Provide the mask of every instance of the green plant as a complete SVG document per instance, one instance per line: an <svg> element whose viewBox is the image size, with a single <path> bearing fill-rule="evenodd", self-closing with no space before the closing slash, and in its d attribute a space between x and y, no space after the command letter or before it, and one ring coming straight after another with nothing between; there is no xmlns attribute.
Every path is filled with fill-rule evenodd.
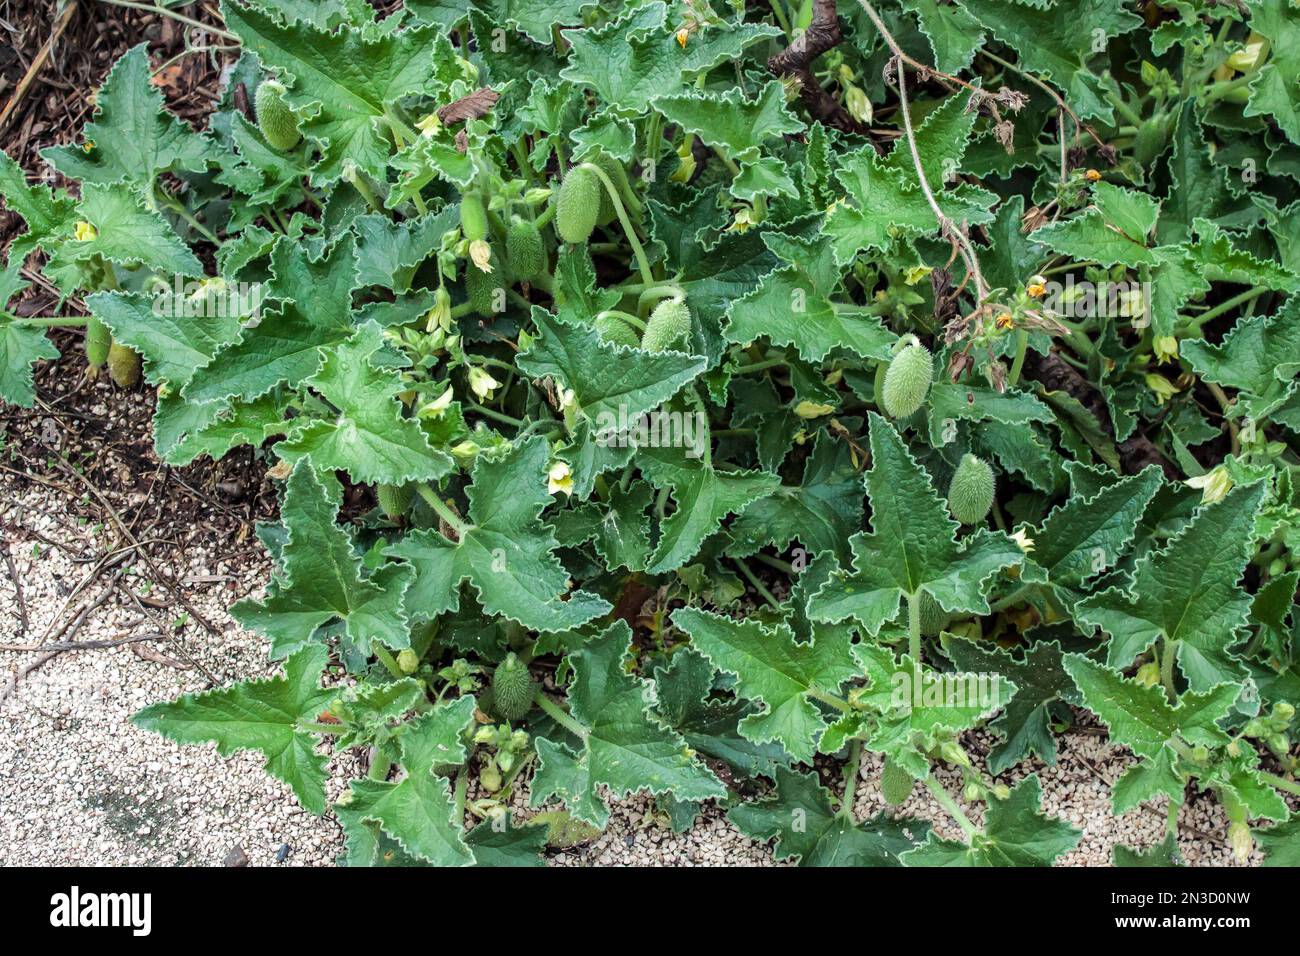
<svg viewBox="0 0 1300 956"><path fill-rule="evenodd" d="M343 4L319 22L276 12L287 5L228 0L224 25L244 48L205 132L166 112L140 46L113 67L81 142L45 151L78 193L36 185L0 155L0 195L26 223L0 276L3 310L26 286L20 269L39 248L46 278L90 316L0 316L0 395L31 405L34 366L82 324L91 366L105 362L111 342L138 353L158 397L154 445L172 466L254 445L284 478L279 522L259 530L277 568L263 599L236 603L233 616L264 636L284 675L153 704L136 721L175 740L257 751L311 813L334 812L348 835L347 863L536 863L543 846L587 839L609 820L607 797L648 790L676 827L690 826L702 801L725 801L734 824L800 863L1047 865L1076 846L1078 830L1041 812L1039 778L997 779L1029 757L1056 761L1056 735L1086 707L1136 759L1113 789L1117 813L1154 800L1167 812L1170 853L1188 787L1211 791L1227 813L1226 842L1243 857L1258 843L1270 864L1300 859L1294 753L1300 528L1300 179L1299 17L1282 0L1138 8L1125 2L840 5L846 42L808 53L783 12L652 2L548 11L408 4L380 24L365 4ZM884 754L884 796L897 805L920 783L953 816L963 838L943 839L917 820L854 814L863 750ZM327 807L324 743L371 754L369 772ZM492 830L526 780L538 824ZM341 523L344 484L374 491L380 508ZM296 122L301 146L267 128L262 89ZM983 764L967 755L963 735L984 726L995 742ZM793 26L826 28L836 5L816 0ZM964 801L985 806L978 826L934 771L955 772ZM261 129L237 108L238 87L256 89ZM746 802L710 767L722 766L762 794ZM814 760L844 769L834 795L810 769ZM265 293L255 302L228 294L249 284ZM179 304L156 292L192 283Z"/></svg>

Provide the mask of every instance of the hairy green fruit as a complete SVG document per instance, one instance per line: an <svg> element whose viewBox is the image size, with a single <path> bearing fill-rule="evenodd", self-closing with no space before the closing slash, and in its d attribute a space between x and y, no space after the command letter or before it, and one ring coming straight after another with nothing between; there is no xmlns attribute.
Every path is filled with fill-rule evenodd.
<svg viewBox="0 0 1300 956"><path fill-rule="evenodd" d="M277 81L267 80L260 84L255 95L255 112L259 128L267 143L277 150L284 151L293 149L302 139L298 120L284 99L285 87Z"/></svg>
<svg viewBox="0 0 1300 956"><path fill-rule="evenodd" d="M464 193L461 199L460 208L460 219L462 232L465 238L471 241L486 239L488 228L487 216L481 195L475 191Z"/></svg>
<svg viewBox="0 0 1300 956"><path fill-rule="evenodd" d="M97 318L91 316L87 321L85 332L84 347L87 360L93 374L97 374L108 359L112 338L110 330Z"/></svg>
<svg viewBox="0 0 1300 956"><path fill-rule="evenodd" d="M893 358L887 369L881 396L883 407L887 414L895 418L904 418L913 414L922 406L929 391L933 377L933 360L930 352L921 344L913 344L905 347Z"/></svg>
<svg viewBox="0 0 1300 956"><path fill-rule="evenodd" d="M412 648L406 648L401 650L397 656L397 662L399 670L404 674L413 674L418 669L420 661L419 656Z"/></svg>
<svg viewBox="0 0 1300 956"><path fill-rule="evenodd" d="M388 519L392 521L397 521L405 514L411 503L413 495L411 487L407 485L397 485L380 483L376 488L377 498L380 508Z"/></svg>
<svg viewBox="0 0 1300 956"><path fill-rule="evenodd" d="M563 181L556 202L555 225L560 237L566 242L580 244L587 242L597 224L603 187L598 177L592 170L579 166L570 170Z"/></svg>
<svg viewBox="0 0 1300 956"><path fill-rule="evenodd" d="M654 352L662 351L682 345L688 340L691 332L691 314L685 303L675 299L661 301L650 315L641 339L641 346L644 350Z"/></svg>
<svg viewBox="0 0 1300 956"><path fill-rule="evenodd" d="M470 303L476 313L485 318L494 317L498 311L497 306L503 304L502 296L497 291L504 288L505 280L496 251L493 249L489 261L492 268L492 272L484 272L472 263L467 265L465 271L465 280L466 292Z"/></svg>
<svg viewBox="0 0 1300 956"><path fill-rule="evenodd" d="M922 591L919 596L920 608L920 625L922 635L928 637L936 637L951 620L951 615L944 611L931 595L927 591Z"/></svg>
<svg viewBox="0 0 1300 956"><path fill-rule="evenodd" d="M513 276L521 280L532 280L542 273L545 267L545 251L541 234L533 222L523 219L517 219L512 225L507 235L506 250L506 259Z"/></svg>
<svg viewBox="0 0 1300 956"><path fill-rule="evenodd" d="M531 709L537 688L526 665L512 651L494 671L492 678L492 687L495 711L499 716L510 722L515 722L525 716Z"/></svg>
<svg viewBox="0 0 1300 956"><path fill-rule="evenodd" d="M602 340L612 344L620 344L635 348L640 347L641 341L638 332L626 321L616 316L606 314L598 317L595 322L595 327Z"/></svg>
<svg viewBox="0 0 1300 956"><path fill-rule="evenodd" d="M949 487L948 504L953 517L964 524L973 525L982 522L989 512L993 503L995 491L995 479L990 465L973 454L966 453L954 473Z"/></svg>
<svg viewBox="0 0 1300 956"><path fill-rule="evenodd" d="M881 790L886 802L892 806L900 806L910 797L916 781L909 772L886 758L883 767L881 781Z"/></svg>
<svg viewBox="0 0 1300 956"><path fill-rule="evenodd" d="M129 388L134 386L139 382L141 364L139 354L129 347L114 341L110 346L107 358L107 363L111 379L118 387Z"/></svg>

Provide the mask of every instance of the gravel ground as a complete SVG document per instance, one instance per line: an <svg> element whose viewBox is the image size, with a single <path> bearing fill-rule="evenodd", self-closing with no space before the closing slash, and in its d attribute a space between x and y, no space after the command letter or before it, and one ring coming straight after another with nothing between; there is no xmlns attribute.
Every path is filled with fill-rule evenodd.
<svg viewBox="0 0 1300 956"><path fill-rule="evenodd" d="M0 864L329 865L342 850L342 832L330 818L315 818L299 808L286 787L264 774L259 756L244 752L223 760L212 746L180 747L130 725L130 714L150 703L206 686L205 670L221 684L271 673L262 640L231 622L226 610L247 586L266 579L266 559L226 558L220 547L196 542L185 547L184 567L173 567L197 616L162 599L148 568L129 560L100 570L88 583L88 572L117 539L110 527L77 518L62 495L43 486L9 487L0 479L0 513L23 594L27 625L23 629L12 579L0 573L0 642L108 641L151 632L168 633L167 639L57 654L29 673L21 672L46 656L40 652L0 651ZM1132 758L1085 726L1061 739L1062 760L1054 767L1024 765L1011 779L1036 769L1043 784L1045 810L1063 815L1085 831L1078 848L1060 862L1071 865L1107 865L1115 842L1148 847L1162 837L1164 807L1142 807L1116 819L1109 814L1109 782L1117 778ZM773 865L770 848L745 838L714 808L687 834L677 836L660 823L647 799L617 801L610 825L595 841L550 856L554 865ZM1182 811L1180 844L1187 863L1231 866L1223 815L1212 797L1194 794ZM862 817L886 808L878 787L880 758L865 754L855 808ZM959 837L959 830L920 785L899 813L933 821L942 836ZM359 770L355 755L343 754L331 761L331 800ZM972 734L968 749L982 754L985 741ZM199 626L197 614L215 626L216 635ZM957 794L956 775L941 774Z"/></svg>

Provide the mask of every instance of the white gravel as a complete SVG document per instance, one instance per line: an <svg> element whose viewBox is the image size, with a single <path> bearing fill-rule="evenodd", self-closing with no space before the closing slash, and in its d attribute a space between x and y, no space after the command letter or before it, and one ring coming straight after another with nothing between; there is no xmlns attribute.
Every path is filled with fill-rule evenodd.
<svg viewBox="0 0 1300 956"><path fill-rule="evenodd" d="M343 849L338 824L300 810L287 788L264 773L256 753L220 758L212 746L179 746L130 725L129 717L142 706L206 686L198 662L224 683L270 674L263 641L230 621L227 606L266 578L266 561L230 563L217 545L192 544L185 548L188 599L221 633L212 635L178 609L141 608L124 597L127 587L143 594L148 588L149 570L133 561L101 574L80 593L71 594L91 565L73 561L73 554L98 555L116 539L110 529L77 522L58 493L46 488L19 490L0 472L0 512L22 584L29 624L22 639L13 584L0 564L0 642L36 643L98 599L118 571L117 591L86 616L75 640L109 640L153 630L172 630L171 640L60 654L20 680L0 706L0 864L225 865L242 858L250 865L330 865ZM1044 788L1044 810L1061 815L1084 830L1083 839L1061 862L1070 865L1108 865L1115 842L1147 847L1162 838L1164 806L1139 808L1116 820L1109 812L1109 787L1132 758L1097 734L1071 733L1061 738L1062 760L1054 767L1026 764L1010 775L1011 781L1036 768ZM660 823L646 799L617 801L608 830L590 843L550 855L555 865L773 865L770 849L741 835L711 806L693 831L677 836ZM1209 795L1194 795L1181 814L1180 845L1187 863L1231 866L1223 814ZM864 754L855 810L864 818L886 807L878 788L880 759ZM957 838L960 833L930 794L919 785L900 813L933 821L941 835ZM346 753L331 761L330 799L335 798L359 769L356 756ZM0 695L16 673L42 655L0 650ZM940 771L955 796L961 790L955 773ZM982 753L985 741L972 734L967 749ZM31 533L65 544L66 550L40 543Z"/></svg>

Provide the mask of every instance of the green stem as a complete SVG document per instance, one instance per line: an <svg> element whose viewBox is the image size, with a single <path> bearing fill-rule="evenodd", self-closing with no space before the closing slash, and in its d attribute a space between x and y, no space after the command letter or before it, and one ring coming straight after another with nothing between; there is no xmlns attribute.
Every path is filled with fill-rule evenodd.
<svg viewBox="0 0 1300 956"><path fill-rule="evenodd" d="M1016 352L1008 379L1008 387L1017 386L1025 360L1029 336L1027 329L1019 329L1016 333Z"/></svg>
<svg viewBox="0 0 1300 956"><path fill-rule="evenodd" d="M580 724L547 695L539 692L536 699L536 703L539 708L564 728L568 730L580 739L585 741L590 732L587 728Z"/></svg>
<svg viewBox="0 0 1300 956"><path fill-rule="evenodd" d="M915 666L919 666L921 662L921 625L920 598L919 594L907 594L908 616L908 627L909 653Z"/></svg>
<svg viewBox="0 0 1300 956"><path fill-rule="evenodd" d="M752 556L758 561L786 574L788 576L793 577L798 574L791 563L782 560L759 552ZM721 432L714 432L714 436L716 437L722 434Z"/></svg>
<svg viewBox="0 0 1300 956"><path fill-rule="evenodd" d="M1300 795L1300 782L1292 781L1277 775L1260 770L1258 774L1260 778L1277 789L1296 795Z"/></svg>
<svg viewBox="0 0 1300 956"><path fill-rule="evenodd" d="M996 613L1019 602L1033 588L1033 584L1023 584L1015 591L1003 598L992 604L990 608L990 613Z"/></svg>
<svg viewBox="0 0 1300 956"><path fill-rule="evenodd" d="M841 806L837 814L843 818L851 821L853 817L853 808L860 767L863 743L859 738L851 741L849 758L844 770L844 791Z"/></svg>
<svg viewBox="0 0 1300 956"><path fill-rule="evenodd" d="M201 223L197 219L183 204L169 195L161 192L160 197L165 205L183 219L197 232L213 244L220 245L220 241L214 233Z"/></svg>
<svg viewBox="0 0 1300 956"><path fill-rule="evenodd" d="M399 680L404 679L407 675L403 672L390 652L383 646L376 642L372 642L372 650L376 657L392 676Z"/></svg>
<svg viewBox="0 0 1300 956"><path fill-rule="evenodd" d="M1162 650L1160 656L1160 675L1162 685L1170 702L1174 702L1177 697L1174 681L1174 664L1179 641L1165 638L1162 643Z"/></svg>
<svg viewBox="0 0 1300 956"><path fill-rule="evenodd" d="M523 420L481 405L466 398L464 402L467 408L495 421L521 429L524 425Z"/></svg>
<svg viewBox="0 0 1300 956"><path fill-rule="evenodd" d="M311 733L317 733L333 735L343 733L347 730L346 726L340 723L330 724L332 723L304 722L297 725L297 729Z"/></svg>
<svg viewBox="0 0 1300 956"><path fill-rule="evenodd" d="M535 219L535 225L540 230L544 228L551 220L555 214L555 206L553 202L545 208Z"/></svg>
<svg viewBox="0 0 1300 956"><path fill-rule="evenodd" d="M1185 320L1181 328L1184 333L1191 332L1198 332L1208 322L1239 306L1251 301L1269 290L1262 287L1255 287L1239 294L1212 308L1197 317Z"/></svg>
<svg viewBox="0 0 1300 956"><path fill-rule="evenodd" d="M455 806L452 825L459 829L463 827L469 775L468 765L463 765L457 773L455 788Z"/></svg>
<svg viewBox="0 0 1300 956"><path fill-rule="evenodd" d="M739 375L775 367L788 365L789 361L785 356L780 357L766 358L760 361L737 366L733 371L733 375Z"/></svg>
<svg viewBox="0 0 1300 956"><path fill-rule="evenodd" d="M40 317L18 317L9 320L6 324L12 324L51 327L68 327L85 326L91 317L85 316L42 316Z"/></svg>
<svg viewBox="0 0 1300 956"><path fill-rule="evenodd" d="M685 293L678 285L671 283L660 284L647 286L638 296L638 312L648 314L650 304L658 300L671 297L684 298Z"/></svg>
<svg viewBox="0 0 1300 956"><path fill-rule="evenodd" d="M981 832L969 818L957 803L930 773L923 781L941 805L961 827L965 834L968 842Z"/></svg>
<svg viewBox="0 0 1300 956"><path fill-rule="evenodd" d="M732 561L740 570L746 579L771 607L777 610L781 609L780 604L765 585L757 577L740 558L733 557Z"/></svg>
<svg viewBox="0 0 1300 956"><path fill-rule="evenodd" d="M458 536L463 537L471 526L467 525L457 516L451 510L432 488L423 483L418 483L415 487L418 494L439 516L444 521L457 532Z"/></svg>
<svg viewBox="0 0 1300 956"><path fill-rule="evenodd" d="M649 284L654 282L654 276L643 248L635 232L617 188L604 171L593 163L582 163L579 168L583 168L597 175L605 188L615 209L616 214L633 250L643 282Z"/></svg>
<svg viewBox="0 0 1300 956"><path fill-rule="evenodd" d="M852 706L845 700L838 696L822 690L814 685L810 685L805 692L809 697L825 704L842 713L849 713L853 711Z"/></svg>

